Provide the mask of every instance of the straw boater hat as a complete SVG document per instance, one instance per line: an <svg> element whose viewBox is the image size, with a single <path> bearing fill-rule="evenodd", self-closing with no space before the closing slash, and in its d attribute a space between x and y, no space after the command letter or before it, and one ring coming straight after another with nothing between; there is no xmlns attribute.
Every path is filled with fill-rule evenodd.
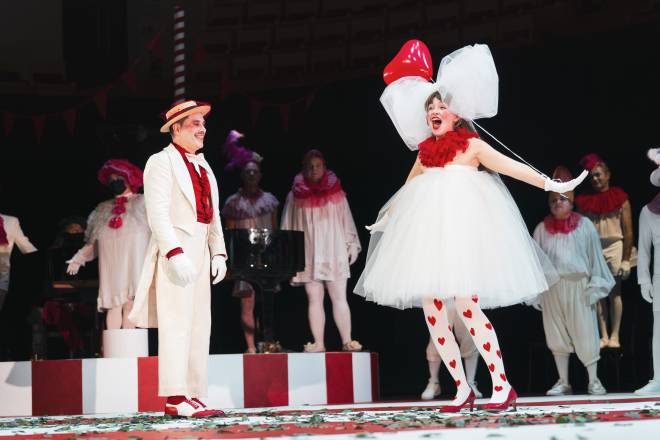
<svg viewBox="0 0 660 440"><path fill-rule="evenodd" d="M647 154L648 158L656 164L659 167L651 173L650 178L651 183L655 186L660 187L660 148L654 148L648 150Z"/></svg>
<svg viewBox="0 0 660 440"><path fill-rule="evenodd" d="M195 113L201 113L204 117L211 111L211 104L201 101L189 100L173 105L163 116L165 123L160 129L161 134L169 132L169 129L172 124L186 117Z"/></svg>

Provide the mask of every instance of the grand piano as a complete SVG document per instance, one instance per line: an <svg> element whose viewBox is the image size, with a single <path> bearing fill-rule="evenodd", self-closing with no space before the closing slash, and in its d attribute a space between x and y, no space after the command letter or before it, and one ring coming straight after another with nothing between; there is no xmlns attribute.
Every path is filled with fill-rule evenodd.
<svg viewBox="0 0 660 440"><path fill-rule="evenodd" d="M298 272L303 271L305 266L304 235L303 231L260 229L253 228L249 229L225 229L224 234L228 257L228 279L242 280L257 286L257 290L261 307L263 339L266 345L274 346L275 341L273 328L274 308L274 294L278 289L279 283L288 280Z"/></svg>

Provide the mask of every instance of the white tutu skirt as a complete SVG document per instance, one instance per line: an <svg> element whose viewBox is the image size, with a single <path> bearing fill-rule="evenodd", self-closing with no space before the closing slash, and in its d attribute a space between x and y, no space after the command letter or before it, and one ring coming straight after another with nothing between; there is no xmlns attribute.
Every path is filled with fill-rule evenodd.
<svg viewBox="0 0 660 440"><path fill-rule="evenodd" d="M376 303L398 308L420 307L424 298L478 297L482 308L500 307L531 300L549 288L546 276L554 282L559 279L550 262L530 236L516 204L498 175L469 166L449 165L442 168L429 168L406 184L392 199L388 211L389 219L383 231L372 236L366 265L354 292Z"/></svg>

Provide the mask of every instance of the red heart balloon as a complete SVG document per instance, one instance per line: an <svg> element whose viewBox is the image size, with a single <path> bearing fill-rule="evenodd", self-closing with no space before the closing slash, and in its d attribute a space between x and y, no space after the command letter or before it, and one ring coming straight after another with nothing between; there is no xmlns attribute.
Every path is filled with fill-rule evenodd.
<svg viewBox="0 0 660 440"><path fill-rule="evenodd" d="M397 54L384 69L383 74L383 78L386 84L389 84L396 80L406 76L418 76L430 81L433 77L433 66L431 56L428 48L421 40L410 40L405 43Z"/></svg>

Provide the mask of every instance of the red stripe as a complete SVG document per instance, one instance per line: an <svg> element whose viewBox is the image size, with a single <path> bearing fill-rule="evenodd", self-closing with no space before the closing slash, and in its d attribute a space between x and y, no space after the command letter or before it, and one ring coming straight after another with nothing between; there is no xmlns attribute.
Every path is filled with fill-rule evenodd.
<svg viewBox="0 0 660 440"><path fill-rule="evenodd" d="M326 353L325 359L326 363L327 404L333 404L354 403L353 377L352 358L352 353Z"/></svg>
<svg viewBox="0 0 660 440"><path fill-rule="evenodd" d="M250 407L279 406L284 406L288 405L288 358L286 353L279 354L257 355L243 355L244 394L244 407Z"/></svg>
<svg viewBox="0 0 660 440"><path fill-rule="evenodd" d="M180 38L175 38L174 41L174 45L185 43L185 36L184 36Z"/></svg>
<svg viewBox="0 0 660 440"><path fill-rule="evenodd" d="M181 72L179 72L175 74L175 78L185 77L185 71Z"/></svg>
<svg viewBox="0 0 660 440"><path fill-rule="evenodd" d="M32 416L51 415L69 415L82 413L82 360L71 360L32 361Z"/></svg>
<svg viewBox="0 0 660 440"><path fill-rule="evenodd" d="M378 358L378 354L374 352L370 352L371 368L371 380L372 396L371 400L375 401L379 400L380 395L379 390L379 373Z"/></svg>
<svg viewBox="0 0 660 440"><path fill-rule="evenodd" d="M166 399L167 398L158 396L158 357L150 357L138 358L138 412L155 411L163 411Z"/></svg>
<svg viewBox="0 0 660 440"><path fill-rule="evenodd" d="M185 60L181 61L179 61L174 63L174 67L178 67L182 65L185 65Z"/></svg>
<svg viewBox="0 0 660 440"><path fill-rule="evenodd" d="M181 50L174 51L174 56L183 55L181 54L185 55L185 49L181 49Z"/></svg>

